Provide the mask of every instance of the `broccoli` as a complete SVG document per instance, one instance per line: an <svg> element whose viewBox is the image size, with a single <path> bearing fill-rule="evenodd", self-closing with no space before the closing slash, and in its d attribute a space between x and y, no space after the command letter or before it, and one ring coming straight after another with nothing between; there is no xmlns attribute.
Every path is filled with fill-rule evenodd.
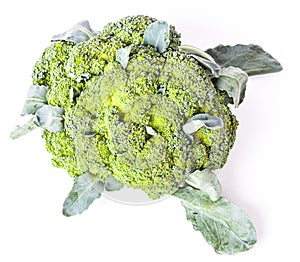
<svg viewBox="0 0 300 262"><path fill-rule="evenodd" d="M180 37L173 27L170 27L170 44L162 55L153 47L143 44L143 36L147 28L155 19L141 16L127 17L115 23L108 24L103 31L88 40L77 44L66 41L57 41L47 48L33 69L33 84L50 86L47 96L48 104L65 108L65 130L55 133L44 132L47 150L53 155L52 163L56 166L64 168L73 176L89 172L99 176L105 181L111 174L127 186L144 190L153 199L175 192L188 174L196 170L205 168L216 169L220 168L225 164L229 151L233 144L237 122L211 81L210 77L194 58L187 56L184 51L179 51ZM195 140L192 144L181 128L187 119L198 113L207 113L221 117L225 124L222 130L199 129L195 134ZM116 51L128 45L132 46L126 70L116 60ZM146 127L152 127L158 134L151 137L146 131ZM78 99L74 102L70 90L77 92ZM93 136L85 135L92 131Z"/></svg>
<svg viewBox="0 0 300 262"><path fill-rule="evenodd" d="M50 86L48 97L48 104L57 105L68 109L65 117L68 121L68 128L72 131L61 131L65 134L56 133L51 135L51 139L46 139L50 136L45 130L46 148L54 155L53 160L56 166L64 167L73 175L78 175L78 168L82 173L89 172L100 176L104 181L112 174L127 186L144 190L152 198L158 198L163 195L175 192L186 176L197 169L209 168L214 169L220 168L225 164L228 153L233 144L237 122L226 105L222 104L222 98L218 93L204 69L200 67L195 59L186 56L183 51L179 51L177 47L170 48L160 55L153 47L142 45L141 41L137 42L135 49L130 55L128 64L125 71L115 59L116 51L124 46L120 41L105 42L102 35L98 35L88 41L80 43L72 48L63 57L59 54L70 46L64 42L55 42L43 55L50 66L49 80L41 83ZM221 117L225 123L223 130L200 130L195 134L198 147L192 146L182 129L185 120L196 114L204 112ZM84 91L72 107L70 100L70 90L73 86L72 76L66 72L75 61L83 61L81 57L85 57L92 67L81 66L88 71L81 71L78 77L89 74L90 78L85 80L81 87ZM157 131L157 135L152 137L147 134L146 129L147 125ZM69 149L73 143L73 151L56 149L63 143L68 145ZM201 150L200 161L195 165L192 156L199 154L197 150ZM110 32L106 28L105 32L108 36L116 35L121 39L120 32ZM96 45L98 54L90 58L91 51ZM93 132L93 137L86 136L86 132ZM76 155L73 169L70 164L74 159ZM99 70L104 74L99 76ZM158 92L162 88L164 93ZM122 40L128 44L128 40Z"/></svg>
<svg viewBox="0 0 300 262"><path fill-rule="evenodd" d="M33 114L32 118L26 125L16 128L10 137L16 138L27 133L38 126L44 129L43 134L47 150L52 154L52 162L54 166L66 169L70 175L74 177L74 186L64 204L63 213L68 216L83 212L105 190L118 190L124 186L143 190L152 199L157 199L165 195L173 195L180 198L195 229L205 234L200 218L203 207L224 208L232 211L232 224L240 224L239 219L249 220L241 211L220 197L220 186L212 170L223 168L235 140L238 121L232 113L228 104L232 103L237 107L244 99L246 82L248 78L247 72L259 74L259 59L264 62L264 73L280 71L281 65L266 52L254 45L220 46L206 52L194 47L181 45L180 34L171 26L166 23L147 16L131 16L106 25L101 32L94 32L86 21L81 22L66 32L53 38L53 42L44 52L33 68L32 81L33 85L28 93L22 115ZM255 242L255 236L251 222L249 221L249 232L245 232L249 239L232 243L235 247L235 252L245 250L245 244L249 249ZM224 53L232 63L223 65ZM255 62L242 63L252 56ZM215 246L213 240L208 240L216 249L225 247ZM241 60L230 59L237 54ZM216 235L214 239L218 243L220 235ZM197 206L190 203L197 200ZM221 250L228 253L233 250Z"/></svg>

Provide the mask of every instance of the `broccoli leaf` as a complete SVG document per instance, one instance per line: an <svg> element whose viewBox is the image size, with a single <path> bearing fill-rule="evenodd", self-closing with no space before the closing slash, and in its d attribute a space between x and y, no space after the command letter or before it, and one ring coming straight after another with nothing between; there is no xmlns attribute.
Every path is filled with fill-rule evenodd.
<svg viewBox="0 0 300 262"><path fill-rule="evenodd" d="M94 200L100 197L104 189L104 183L96 176L87 172L75 178L73 187L71 191L65 201L63 207L63 214L66 216L72 216L78 214L80 214L87 209Z"/></svg>
<svg viewBox="0 0 300 262"><path fill-rule="evenodd" d="M84 42L88 40L95 35L89 24L90 23L86 20L83 20L75 25L71 28L65 32L61 34L56 35L52 37L52 41L62 41L60 40L68 41L76 43Z"/></svg>
<svg viewBox="0 0 300 262"><path fill-rule="evenodd" d="M226 67L231 66L240 68L248 74L249 76L277 72L282 70L282 67L279 62L268 53L261 48L260 46L251 44L252 45L245 45L239 44L234 46L226 45L220 45L214 48L206 50L206 52L211 55L218 64L222 67Z"/></svg>
<svg viewBox="0 0 300 262"><path fill-rule="evenodd" d="M152 136L153 136L157 135L157 131L155 129L150 126L146 126L146 133Z"/></svg>
<svg viewBox="0 0 300 262"><path fill-rule="evenodd" d="M216 63L199 56L195 55L187 55L194 58L202 65L207 68L211 71L212 76L216 78L219 77L220 73L220 66Z"/></svg>
<svg viewBox="0 0 300 262"><path fill-rule="evenodd" d="M194 58L195 59L202 65L210 70L213 77L219 77L221 68L220 67L209 54L195 47L187 45L182 45L181 47L180 45L180 50L184 51L187 55Z"/></svg>
<svg viewBox="0 0 300 262"><path fill-rule="evenodd" d="M51 132L58 132L64 130L63 117L64 113L64 109L57 106L45 105L44 105L36 112L37 120L39 126Z"/></svg>
<svg viewBox="0 0 300 262"><path fill-rule="evenodd" d="M189 55L195 55L206 59L207 60L212 61L210 62L215 62L213 58L209 54L202 50L196 47L188 45L182 45L178 48L182 51Z"/></svg>
<svg viewBox="0 0 300 262"><path fill-rule="evenodd" d="M31 85L29 89L27 95L25 103L21 114L22 116L28 114L35 114L39 108L40 109L43 105L47 104L47 102L46 95L49 89L47 86L39 85Z"/></svg>
<svg viewBox="0 0 300 262"><path fill-rule="evenodd" d="M182 200L182 204L186 211L187 219L192 222L194 229L201 232L204 237L209 244L212 245L216 252L220 254L233 254L248 250L256 243L256 231L248 215L242 211L239 207L231 203L224 198L220 198L216 201L212 201L207 194L197 189L187 186L174 193L174 195Z"/></svg>
<svg viewBox="0 0 300 262"><path fill-rule="evenodd" d="M16 126L12 132L11 132L10 136L12 139L16 139L27 134L32 131L38 127L37 124L37 120L36 116L34 116L27 122L24 125L20 126Z"/></svg>
<svg viewBox="0 0 300 262"><path fill-rule="evenodd" d="M248 75L244 71L239 68L230 66L231 67L223 68L221 70L221 74L217 81L216 82L215 86L220 90L226 91L229 97L233 98L233 103L236 108L241 104L245 96L246 86L246 84L248 80Z"/></svg>
<svg viewBox="0 0 300 262"><path fill-rule="evenodd" d="M223 126L223 122L221 118L214 116L209 115L209 114L204 113L202 114L198 114L188 119L187 123L183 125L182 130L187 134L191 134L195 132L204 126L209 129L213 130L222 128Z"/></svg>
<svg viewBox="0 0 300 262"><path fill-rule="evenodd" d="M189 175L185 181L186 183L195 188L199 189L204 192L208 194L208 195L212 201L215 201L219 199L221 195L221 185L215 173L210 170L206 169L201 171L200 170L196 170L196 171Z"/></svg>
<svg viewBox="0 0 300 262"><path fill-rule="evenodd" d="M163 21L156 21L148 26L144 33L144 39L143 44L152 46L158 50L158 52L163 53L169 45L170 44L169 33L169 26L167 22Z"/></svg>
<svg viewBox="0 0 300 262"><path fill-rule="evenodd" d="M129 59L129 57L131 49L131 45L128 46L123 48L122 48L118 50L117 49L116 56L116 61L120 63L121 64L123 69L126 69Z"/></svg>
<svg viewBox="0 0 300 262"><path fill-rule="evenodd" d="M113 176L109 176L105 182L105 190L108 191L113 191L120 190L123 186L123 184L117 179Z"/></svg>

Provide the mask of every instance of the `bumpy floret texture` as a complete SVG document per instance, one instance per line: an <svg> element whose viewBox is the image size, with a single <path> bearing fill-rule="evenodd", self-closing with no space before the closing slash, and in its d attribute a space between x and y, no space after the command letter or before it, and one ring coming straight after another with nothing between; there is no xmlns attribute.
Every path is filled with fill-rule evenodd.
<svg viewBox="0 0 300 262"><path fill-rule="evenodd" d="M97 175L104 181L110 176L114 176L126 186L144 190L153 199L175 192L187 175L197 169L218 169L224 165L235 138L237 122L224 101L223 97L215 88L206 72L197 61L178 50L180 39L174 28L170 26L170 44L165 52L159 53L152 47L142 45L144 31L156 19L141 16L127 17L115 23L108 24L101 33L87 41L77 44L66 42L56 42L46 50L34 69L32 82L49 86L48 103L65 108L65 130L58 133L44 132L47 150L53 155L53 165L67 169L72 176L88 172ZM182 127L192 115L206 113L222 118L224 125L222 129L212 130L201 128L193 135L193 139L182 131ZM117 50L132 44L128 65L125 69L115 60ZM148 134L147 128L154 130L156 134Z"/></svg>

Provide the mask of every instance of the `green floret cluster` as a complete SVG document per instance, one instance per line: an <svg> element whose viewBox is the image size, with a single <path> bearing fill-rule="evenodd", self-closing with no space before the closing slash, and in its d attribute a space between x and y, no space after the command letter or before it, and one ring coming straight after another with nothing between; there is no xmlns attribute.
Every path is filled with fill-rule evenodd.
<svg viewBox="0 0 300 262"><path fill-rule="evenodd" d="M77 166L74 151L74 146L72 138L65 133L67 132L50 132L46 130L43 133L43 137L46 143L46 149L53 154L52 161L53 166L57 167L61 167L67 170L69 174L74 175L72 176L81 175L82 171Z"/></svg>
<svg viewBox="0 0 300 262"><path fill-rule="evenodd" d="M144 33L148 26L153 23L157 21L157 19L146 16L128 16L114 23L109 23L102 29L102 34L113 37L124 44L125 46L133 44L134 45L140 45L143 41L144 37ZM170 34L169 32L170 44L169 49L178 49L178 47L181 43L180 38L180 34L176 32L175 27L170 24Z"/></svg>
<svg viewBox="0 0 300 262"><path fill-rule="evenodd" d="M96 34L87 41L77 43L66 41L57 41L47 48L33 69L33 84L48 86L47 100L49 105L62 107L65 111L64 120L64 130L57 132L43 131L47 149L53 156L53 166L64 168L74 177L87 172L99 176L103 182L113 176L126 186L143 190L153 199L175 192L188 174L196 170L221 168L225 163L230 149L234 142L237 122L227 106L222 95L214 86L206 70L194 58L179 50L180 35L170 26L168 47L161 54L155 47L143 44L144 31L156 20L150 17L138 16L124 18L117 22L108 24L101 33ZM224 127L216 130L201 128L192 135L188 135L181 129L190 117L203 113L222 118ZM116 59L117 51L127 46L131 47L125 69Z"/></svg>

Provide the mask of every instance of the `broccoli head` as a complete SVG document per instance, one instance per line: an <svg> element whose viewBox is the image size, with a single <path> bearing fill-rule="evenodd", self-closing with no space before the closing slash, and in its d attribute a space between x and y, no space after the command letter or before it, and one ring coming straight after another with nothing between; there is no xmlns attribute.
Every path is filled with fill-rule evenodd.
<svg viewBox="0 0 300 262"><path fill-rule="evenodd" d="M190 173L196 170L221 168L225 163L234 141L237 121L230 111L221 92L216 89L207 70L195 59L180 49L180 36L171 25L168 29L168 44L162 53L156 47L144 43L145 31L157 20L146 16L126 17L115 23L108 24L104 29L87 40L77 43L63 40L55 42L45 50L42 56L37 62L33 71L33 84L48 86L47 100L49 105L65 108L64 123L65 129L59 132L43 131L47 149L53 156L52 162L54 166L65 168L73 177L87 172L96 175L104 181L113 176L126 186L143 190L153 199L175 192L179 186ZM219 129L200 128L191 135L184 132L183 127L186 122L195 115L204 113L221 118L224 126ZM117 51L126 47L130 47L125 68L117 60Z"/></svg>

